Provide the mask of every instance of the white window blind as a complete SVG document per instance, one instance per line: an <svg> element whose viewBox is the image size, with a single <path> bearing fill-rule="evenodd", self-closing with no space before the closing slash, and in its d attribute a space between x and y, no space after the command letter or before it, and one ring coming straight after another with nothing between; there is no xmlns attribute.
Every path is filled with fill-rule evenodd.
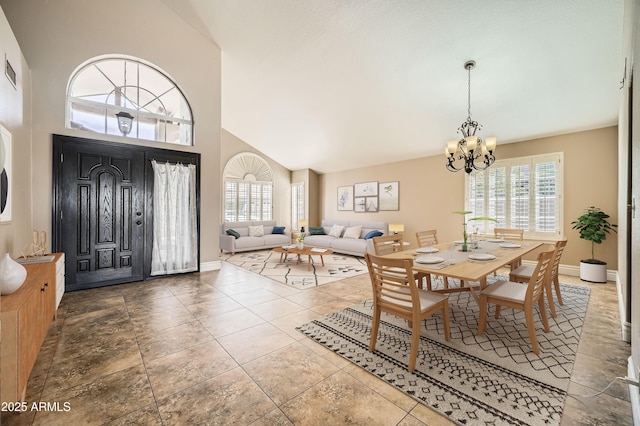
<svg viewBox="0 0 640 426"><path fill-rule="evenodd" d="M495 218L498 222L482 221L471 222L472 230L492 235L494 227L524 229L526 238L555 239L563 234L562 208L563 172L563 153L541 155L516 158L496 161L490 168L484 171L475 171L467 175L466 188L466 209L473 212L469 217L484 216Z"/></svg>
<svg viewBox="0 0 640 426"><path fill-rule="evenodd" d="M297 230L299 221L305 219L305 196L304 183L296 183L291 185L291 197L292 215L291 213L292 227Z"/></svg>

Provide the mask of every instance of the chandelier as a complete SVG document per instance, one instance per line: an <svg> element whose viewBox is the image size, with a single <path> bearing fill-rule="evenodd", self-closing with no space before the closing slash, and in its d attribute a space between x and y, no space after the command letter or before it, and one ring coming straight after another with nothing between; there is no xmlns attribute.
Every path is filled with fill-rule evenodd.
<svg viewBox="0 0 640 426"><path fill-rule="evenodd" d="M471 116L471 103L470 99L471 95L471 70L475 68L476 62L471 60L464 63L464 67L468 72L468 116L466 120L458 129L458 133L460 133L464 136L459 140L453 139L448 141L445 149L445 153L447 160L446 168L452 172L456 172L464 169L465 173L470 173L474 170L483 170L492 165L495 161L494 153L497 142L497 137L488 137L483 140L475 133L483 127L476 121L472 121Z"/></svg>

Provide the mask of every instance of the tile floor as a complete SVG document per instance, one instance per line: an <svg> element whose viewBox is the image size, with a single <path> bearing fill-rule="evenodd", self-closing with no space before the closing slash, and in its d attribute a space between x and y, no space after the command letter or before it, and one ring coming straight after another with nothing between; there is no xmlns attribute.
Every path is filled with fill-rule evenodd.
<svg viewBox="0 0 640 426"><path fill-rule="evenodd" d="M61 411L29 411L19 415L3 413L2 425L157 425L248 424L255 425L424 425L446 425L449 421L390 386L308 339L295 330L296 326L370 297L370 283L365 275L314 288L295 290L223 262L222 270L68 293L63 298L57 323L52 325L29 382L26 401L59 402ZM591 284L592 291L569 392L578 395L592 394L602 389L615 377L625 375L630 346L621 341L615 284ZM589 398L571 396L567 397L562 425L632 425L632 419L627 386L616 381L604 394ZM573 277L563 276L560 282L586 284ZM65 402L70 403L70 410L65 412Z"/></svg>

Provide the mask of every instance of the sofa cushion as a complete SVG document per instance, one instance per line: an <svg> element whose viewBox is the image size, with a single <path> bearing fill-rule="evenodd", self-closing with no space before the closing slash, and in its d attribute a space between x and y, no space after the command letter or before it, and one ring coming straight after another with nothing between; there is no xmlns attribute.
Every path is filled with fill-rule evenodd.
<svg viewBox="0 0 640 426"><path fill-rule="evenodd" d="M283 234L265 234L263 238L265 246L274 246L291 244L291 239L289 235Z"/></svg>
<svg viewBox="0 0 640 426"><path fill-rule="evenodd" d="M285 228L284 226L274 226L271 233L274 234L284 234Z"/></svg>
<svg viewBox="0 0 640 426"><path fill-rule="evenodd" d="M265 235L264 229L263 225L257 225L255 226L249 226L248 228L248 232L250 237L261 237Z"/></svg>
<svg viewBox="0 0 640 426"><path fill-rule="evenodd" d="M227 234L233 236L237 239L240 238L240 233L237 231L233 229L230 229L226 230L226 232Z"/></svg>
<svg viewBox="0 0 640 426"><path fill-rule="evenodd" d="M355 226L347 228L345 230L342 238L349 239L359 239L361 234L362 226L358 225L359 226Z"/></svg>
<svg viewBox="0 0 640 426"><path fill-rule="evenodd" d="M264 247L265 243L265 237L252 237L248 236L246 237L240 238L236 240L236 249L254 248L252 247L260 248Z"/></svg>
<svg viewBox="0 0 640 426"><path fill-rule="evenodd" d="M331 248L332 241L336 240L338 238L332 236L324 235L309 235L305 237L305 244L316 247Z"/></svg>
<svg viewBox="0 0 640 426"><path fill-rule="evenodd" d="M335 251L343 251L359 253L365 253L366 251L367 244L365 240L361 239L338 238L331 242L331 249Z"/></svg>
<svg viewBox="0 0 640 426"><path fill-rule="evenodd" d="M344 226L342 225L334 224L328 234L329 236L338 237L338 238L341 237L342 232L344 228Z"/></svg>
<svg viewBox="0 0 640 426"><path fill-rule="evenodd" d="M365 241L366 240L377 237L382 236L383 236L383 233L381 231L377 230L370 230L364 237Z"/></svg>
<svg viewBox="0 0 640 426"><path fill-rule="evenodd" d="M309 227L309 231L310 235L326 235L324 227L320 226L321 227Z"/></svg>

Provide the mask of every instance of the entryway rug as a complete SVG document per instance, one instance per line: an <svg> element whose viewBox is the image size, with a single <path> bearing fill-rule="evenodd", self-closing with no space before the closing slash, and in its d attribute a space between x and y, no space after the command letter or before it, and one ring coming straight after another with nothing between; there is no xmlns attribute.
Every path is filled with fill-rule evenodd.
<svg viewBox="0 0 640 426"><path fill-rule="evenodd" d="M407 369L411 338L411 333L405 321L383 312L375 353L368 352L372 315L372 301L367 301L296 328L309 337L421 402L444 414L454 422L464 425L559 425L578 345L590 292L589 288L562 284L561 289L565 305L557 308L557 318L549 318L551 331L545 334L537 310L534 314L540 349L539 357L532 352L524 317L521 311L503 307L499 320L493 317L495 306L489 308L487 329L482 336L477 336L478 305L468 292L452 293L449 299L451 334L450 343L444 340L441 314L436 314L423 323L416 370L410 374Z"/></svg>
<svg viewBox="0 0 640 426"><path fill-rule="evenodd" d="M254 251L232 254L222 254L221 259L247 270L264 276L279 282L301 289L322 285L358 275L367 273L367 266L363 258L336 253L329 255L323 255L324 261L324 267L318 255L312 255L312 263L308 269L307 256L301 256L301 263L297 265L297 255L289 254L285 262L280 262L280 254L269 250Z"/></svg>

